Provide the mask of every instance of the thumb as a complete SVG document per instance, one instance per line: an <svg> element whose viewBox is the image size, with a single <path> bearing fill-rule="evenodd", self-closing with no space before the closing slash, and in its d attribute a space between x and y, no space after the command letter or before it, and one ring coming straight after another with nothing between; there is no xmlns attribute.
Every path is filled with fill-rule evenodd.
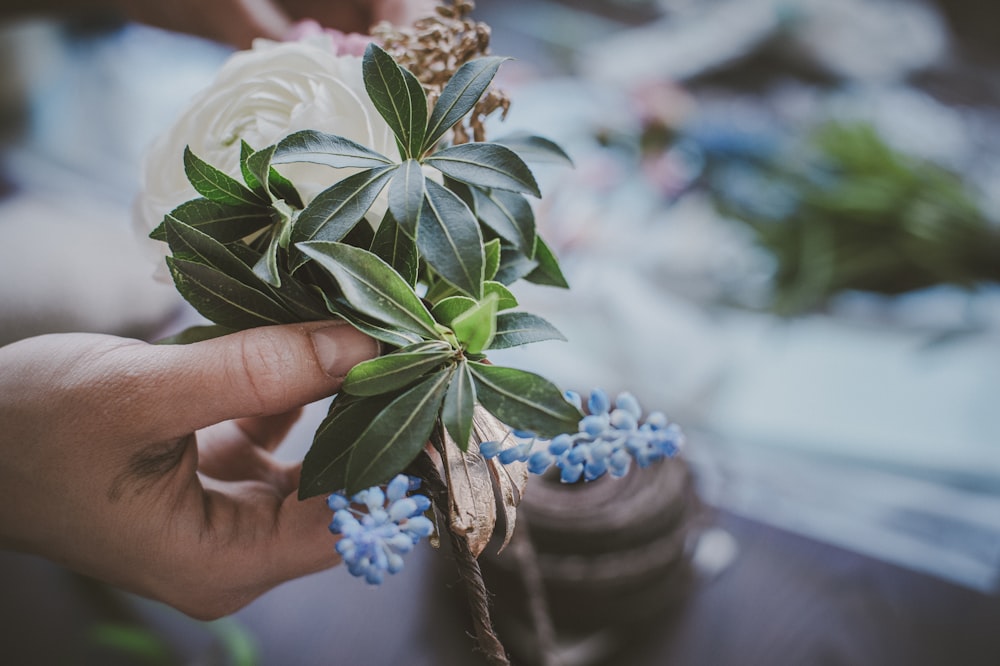
<svg viewBox="0 0 1000 666"><path fill-rule="evenodd" d="M166 394L157 404L162 405L160 424L168 430L174 430L177 436L225 420L283 413L337 392L349 370L359 362L376 357L380 350L377 342L344 322L327 321L256 328L193 344L158 348L164 351L158 370L163 373L158 383Z"/></svg>

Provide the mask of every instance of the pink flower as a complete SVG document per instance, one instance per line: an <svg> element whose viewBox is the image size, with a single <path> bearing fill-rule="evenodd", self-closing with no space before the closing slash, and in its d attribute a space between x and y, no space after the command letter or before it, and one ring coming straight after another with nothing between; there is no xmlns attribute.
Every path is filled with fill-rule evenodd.
<svg viewBox="0 0 1000 666"><path fill-rule="evenodd" d="M324 27L316 21L311 19L306 19L295 24L286 36L286 41L294 41L307 40L323 34L329 37L334 55L345 55L362 56L368 44L375 40L370 36L358 33L345 33L335 29Z"/></svg>

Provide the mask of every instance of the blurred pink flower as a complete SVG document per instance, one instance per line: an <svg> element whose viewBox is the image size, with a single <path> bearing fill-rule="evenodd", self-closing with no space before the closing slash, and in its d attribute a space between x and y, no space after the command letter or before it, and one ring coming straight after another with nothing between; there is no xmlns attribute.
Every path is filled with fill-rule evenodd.
<svg viewBox="0 0 1000 666"><path fill-rule="evenodd" d="M335 29L324 27L316 21L311 19L306 19L295 24L291 29L286 37L286 41L298 41L312 38L319 35L325 35L330 38L334 55L347 55L362 56L369 43L375 41L371 36L358 33L345 33Z"/></svg>

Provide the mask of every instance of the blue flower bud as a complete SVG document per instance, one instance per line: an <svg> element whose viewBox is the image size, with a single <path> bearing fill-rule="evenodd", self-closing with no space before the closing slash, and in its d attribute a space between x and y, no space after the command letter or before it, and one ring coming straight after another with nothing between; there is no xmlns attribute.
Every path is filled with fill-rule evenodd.
<svg viewBox="0 0 1000 666"><path fill-rule="evenodd" d="M418 513L417 505L413 499L409 498L404 498L396 501L391 504L388 511L388 516L394 523L410 517Z"/></svg>
<svg viewBox="0 0 1000 666"><path fill-rule="evenodd" d="M530 473L537 474L543 474L554 462L554 458L547 451L536 451L528 458L528 469Z"/></svg>
<svg viewBox="0 0 1000 666"><path fill-rule="evenodd" d="M432 521L423 515L414 517L408 519L405 524L405 529L408 531L421 537L426 537L431 535L434 530L434 525Z"/></svg>
<svg viewBox="0 0 1000 666"><path fill-rule="evenodd" d="M561 481L565 483L576 483L580 478L584 469L584 464L572 464L562 467L560 477Z"/></svg>
<svg viewBox="0 0 1000 666"><path fill-rule="evenodd" d="M576 465L584 463L590 455L590 447L585 442L577 445L567 453L566 458L567 462L571 465Z"/></svg>
<svg viewBox="0 0 1000 666"><path fill-rule="evenodd" d="M387 556L387 571L391 574L395 574L399 572L403 569L404 563L403 558L398 553L392 553Z"/></svg>
<svg viewBox="0 0 1000 666"><path fill-rule="evenodd" d="M579 422L580 433L581 431L592 437L597 437L607 429L609 425L609 418L607 414L587 415Z"/></svg>
<svg viewBox="0 0 1000 666"><path fill-rule="evenodd" d="M492 458L499 454L501 450L501 446L500 442L494 441L486 441L479 444L480 454L485 458Z"/></svg>
<svg viewBox="0 0 1000 666"><path fill-rule="evenodd" d="M340 510L347 509L350 504L349 500L343 495L338 493L333 493L327 499L328 508L335 512Z"/></svg>
<svg viewBox="0 0 1000 666"><path fill-rule="evenodd" d="M567 434L560 434L550 441L548 448L549 452L554 456L559 456L566 452L573 444L573 440L571 436Z"/></svg>
<svg viewBox="0 0 1000 666"><path fill-rule="evenodd" d="M432 502L427 496L419 494L410 496L417 506L417 510L419 513L423 513L430 509Z"/></svg>
<svg viewBox="0 0 1000 666"><path fill-rule="evenodd" d="M669 421L667 417L663 412L656 411L649 414L644 423L655 429L659 429L667 427Z"/></svg>
<svg viewBox="0 0 1000 666"><path fill-rule="evenodd" d="M636 419L629 411L622 409L616 409L611 412L609 421L611 425L620 430L634 430L638 428L638 423Z"/></svg>
<svg viewBox="0 0 1000 666"><path fill-rule="evenodd" d="M383 508L385 504L385 494L381 487L373 486L367 490L367 495L364 503L365 503L371 513Z"/></svg>
<svg viewBox="0 0 1000 666"><path fill-rule="evenodd" d="M535 439L535 433L525 430L516 429L512 429L511 434L515 437L521 439Z"/></svg>
<svg viewBox="0 0 1000 666"><path fill-rule="evenodd" d="M585 477L588 481L596 479L603 475L607 472L608 466L606 459L596 459L587 462L585 465Z"/></svg>
<svg viewBox="0 0 1000 666"><path fill-rule="evenodd" d="M641 408L635 396L628 392L621 392L616 398L615 404L618 409L628 412L637 421L641 418Z"/></svg>
<svg viewBox="0 0 1000 666"><path fill-rule="evenodd" d="M591 392L588 402L588 412L593 415L608 413L610 406L610 401L605 391L599 388L595 388Z"/></svg>
<svg viewBox="0 0 1000 666"><path fill-rule="evenodd" d="M579 393L571 390L564 391L564 397L567 401L578 409L582 411L583 408L582 403L582 399Z"/></svg>
<svg viewBox="0 0 1000 666"><path fill-rule="evenodd" d="M530 445L520 445L508 448L500 452L498 456L499 461L504 464L510 464L514 462L522 462L526 460L530 449Z"/></svg>
<svg viewBox="0 0 1000 666"><path fill-rule="evenodd" d="M389 501L395 501L404 497L409 490L410 480L408 476L403 474L398 474L388 483L386 490L386 495Z"/></svg>

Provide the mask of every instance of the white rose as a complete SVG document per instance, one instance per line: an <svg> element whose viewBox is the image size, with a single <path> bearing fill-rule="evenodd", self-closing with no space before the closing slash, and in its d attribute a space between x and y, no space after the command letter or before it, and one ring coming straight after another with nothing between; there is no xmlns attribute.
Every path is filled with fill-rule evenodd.
<svg viewBox="0 0 1000 666"><path fill-rule="evenodd" d="M141 233L148 234L174 207L199 196L185 178L182 156L185 145L206 162L240 180L239 156L241 139L257 149L273 144L288 134L307 128L344 136L396 160L399 154L392 133L368 97L362 79L362 60L358 56L336 55L327 37L319 36L308 41L288 42L256 41L252 50L235 53L222 67L212 85L194 99L171 129L153 144L144 160L141 191L133 210ZM352 172L305 163L280 166L280 170L294 183L307 204L318 193Z"/></svg>

